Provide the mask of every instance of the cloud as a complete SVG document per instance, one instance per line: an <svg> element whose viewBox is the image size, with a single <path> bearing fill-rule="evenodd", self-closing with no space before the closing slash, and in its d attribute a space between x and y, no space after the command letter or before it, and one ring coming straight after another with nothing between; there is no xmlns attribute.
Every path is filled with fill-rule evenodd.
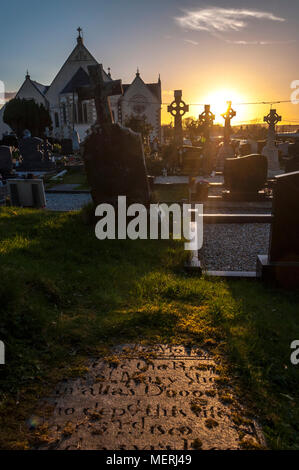
<svg viewBox="0 0 299 470"><path fill-rule="evenodd" d="M211 7L193 11L185 11L183 16L175 18L176 22L183 28L187 29L196 30L208 31L212 33L218 32L239 31L246 28L249 19L264 19L279 22L285 22L284 18L276 16L270 12L242 9L231 9Z"/></svg>
<svg viewBox="0 0 299 470"><path fill-rule="evenodd" d="M184 42L188 43L192 45L197 46L199 43L196 41L189 39L184 39Z"/></svg>
<svg viewBox="0 0 299 470"><path fill-rule="evenodd" d="M291 44L297 42L296 40L278 41L266 41L268 40L255 41L235 40L226 40L226 42L230 44L245 45L272 45L287 44Z"/></svg>

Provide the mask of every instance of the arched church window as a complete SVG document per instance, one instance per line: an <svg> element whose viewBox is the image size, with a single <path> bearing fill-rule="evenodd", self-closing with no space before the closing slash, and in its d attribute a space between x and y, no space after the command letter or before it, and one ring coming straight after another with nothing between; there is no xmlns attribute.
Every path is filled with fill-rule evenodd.
<svg viewBox="0 0 299 470"><path fill-rule="evenodd" d="M63 121L65 125L67 122L66 106L66 104L64 103L63 102L62 107Z"/></svg>
<svg viewBox="0 0 299 470"><path fill-rule="evenodd" d="M54 115L55 123L55 127L58 128L59 128L59 116L57 112L56 111Z"/></svg>
<svg viewBox="0 0 299 470"><path fill-rule="evenodd" d="M83 121L84 123L88 123L88 118L87 103L83 103Z"/></svg>
<svg viewBox="0 0 299 470"><path fill-rule="evenodd" d="M135 95L131 98L130 103L130 107L131 107L133 112L137 114L143 114L145 111L148 105L148 102L145 96L141 95Z"/></svg>

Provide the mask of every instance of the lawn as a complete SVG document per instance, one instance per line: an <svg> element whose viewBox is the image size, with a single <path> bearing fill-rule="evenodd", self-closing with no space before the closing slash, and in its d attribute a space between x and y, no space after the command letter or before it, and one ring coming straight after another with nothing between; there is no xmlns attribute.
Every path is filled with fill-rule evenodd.
<svg viewBox="0 0 299 470"><path fill-rule="evenodd" d="M143 341L149 343L160 342L194 344L206 347L223 358L223 372L234 386L238 395L261 421L270 448L299 449L299 397L298 388L299 368L290 363L290 343L299 337L299 293L281 291L265 287L254 281L239 281L229 282L188 277L182 268L187 255L179 241L151 241L141 240L99 241L95 237L93 228L84 224L80 213L53 213L42 211L8 208L1 208L0 213L0 310L1 314L0 338L6 345L6 366L0 366L0 411L1 415L0 448L27 448L29 432L25 422L36 406L38 399L50 391L54 383L63 377L81 374L88 356L105 353L106 348L115 344Z"/></svg>
<svg viewBox="0 0 299 470"><path fill-rule="evenodd" d="M168 183L170 184L155 184L153 192L153 200L157 202L175 202L180 201L183 199L189 199L189 190L187 184L174 184Z"/></svg>
<svg viewBox="0 0 299 470"><path fill-rule="evenodd" d="M50 189L55 186L59 184L75 184L79 185L74 189L81 190L86 190L90 189L87 180L86 174L83 168L80 167L76 168L70 168L66 167L67 172L63 177L56 181L52 179L46 181L46 189Z"/></svg>

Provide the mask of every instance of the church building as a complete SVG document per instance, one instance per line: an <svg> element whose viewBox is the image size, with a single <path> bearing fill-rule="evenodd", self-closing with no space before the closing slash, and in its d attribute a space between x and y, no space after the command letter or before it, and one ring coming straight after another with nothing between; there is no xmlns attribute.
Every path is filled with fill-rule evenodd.
<svg viewBox="0 0 299 470"><path fill-rule="evenodd" d="M52 128L48 135L59 139L72 138L75 129L83 141L91 125L95 123L96 115L94 100L78 101L76 89L89 84L88 66L98 64L97 60L93 57L84 44L81 28L78 28L77 44L49 87L31 79L28 72L22 85L16 95L17 98L34 99L37 103L41 103L49 110L52 121ZM133 115L141 119L145 118L147 123L151 125L150 141L157 138L161 142L161 83L160 76L156 83L144 83L138 69L136 75L131 84L123 84L123 95L113 96L109 99L115 122L125 125L126 121ZM11 130L3 121L4 106L0 111L0 138ZM103 81L112 80L110 68L107 73L103 71Z"/></svg>

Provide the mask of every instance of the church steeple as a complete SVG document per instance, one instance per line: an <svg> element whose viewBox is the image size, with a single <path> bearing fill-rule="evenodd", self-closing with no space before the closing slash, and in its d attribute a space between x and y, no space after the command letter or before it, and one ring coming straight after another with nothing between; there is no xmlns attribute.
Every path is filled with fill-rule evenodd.
<svg viewBox="0 0 299 470"><path fill-rule="evenodd" d="M30 77L28 69L27 69L25 77L25 79L30 79Z"/></svg>
<svg viewBox="0 0 299 470"><path fill-rule="evenodd" d="M78 27L77 29L78 33L77 42L79 44L83 44L83 31L81 27Z"/></svg>
<svg viewBox="0 0 299 470"><path fill-rule="evenodd" d="M140 77L139 67L137 67L136 77Z"/></svg>

